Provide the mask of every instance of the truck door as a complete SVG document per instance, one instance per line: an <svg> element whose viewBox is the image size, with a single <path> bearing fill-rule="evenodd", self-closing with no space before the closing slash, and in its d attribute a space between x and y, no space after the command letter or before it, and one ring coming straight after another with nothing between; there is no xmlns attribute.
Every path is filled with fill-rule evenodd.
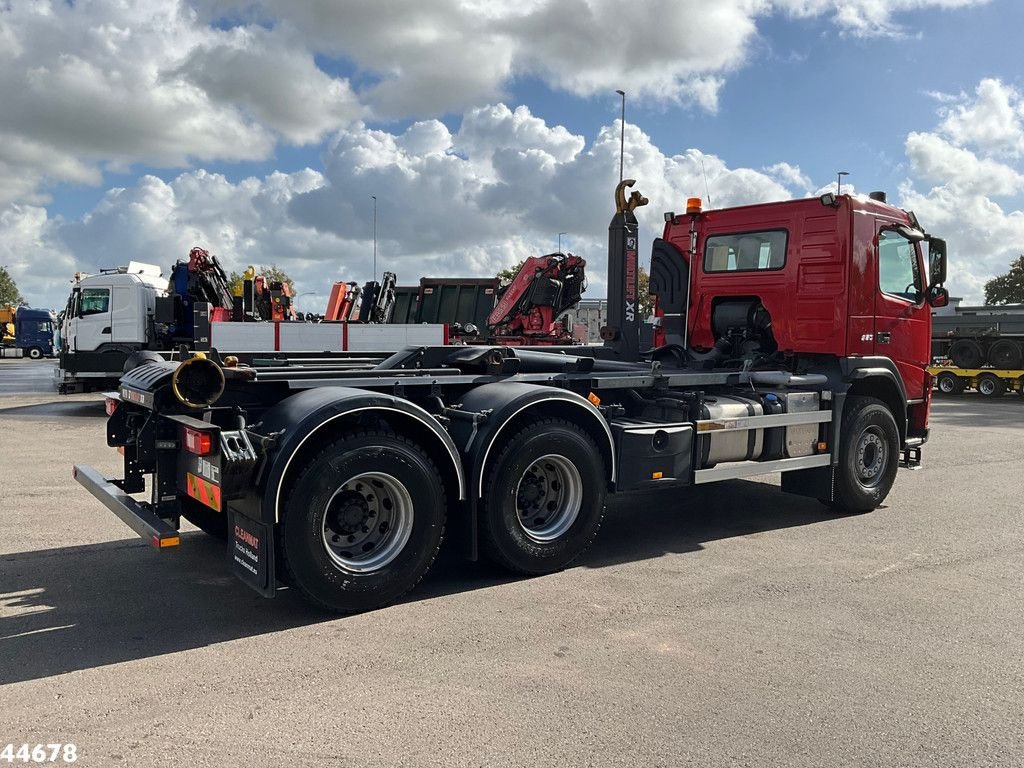
<svg viewBox="0 0 1024 768"><path fill-rule="evenodd" d="M124 342L137 343L145 340L139 334L145 330L144 325L140 326L140 319L145 320L145 315L138 306L140 295L138 291L133 290L134 286L114 286L112 295L111 308L111 327L112 333L111 340L115 342Z"/></svg>
<svg viewBox="0 0 1024 768"><path fill-rule="evenodd" d="M892 222L879 220L875 223L877 228L876 262L878 266L878 286L875 302L874 354L888 357L895 362L905 385L908 399L912 400L924 398L925 368L929 361L930 345L928 315L930 310L925 301L926 289L919 244L911 241L895 229Z"/></svg>
<svg viewBox="0 0 1024 768"><path fill-rule="evenodd" d="M81 288L74 318L69 324L69 338L66 346L75 351L94 351L101 345L111 341L111 289L107 287L97 288Z"/></svg>

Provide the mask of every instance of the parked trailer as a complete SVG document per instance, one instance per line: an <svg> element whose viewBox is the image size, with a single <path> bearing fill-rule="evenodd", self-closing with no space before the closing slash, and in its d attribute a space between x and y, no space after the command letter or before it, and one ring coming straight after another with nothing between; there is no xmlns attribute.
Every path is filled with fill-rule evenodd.
<svg viewBox="0 0 1024 768"><path fill-rule="evenodd" d="M945 395L958 395L968 389L976 390L981 396L991 398L1000 397L1008 392L1015 392L1024 396L1024 369L974 368L961 368L951 365L936 365L928 368L928 372L934 378L936 390Z"/></svg>
<svg viewBox="0 0 1024 768"><path fill-rule="evenodd" d="M934 359L947 358L957 367L967 369L993 368L1014 370L1024 367L1024 309L1019 305L995 305L974 307L958 307L954 315L937 315L933 318L932 335L932 353Z"/></svg>
<svg viewBox="0 0 1024 768"><path fill-rule="evenodd" d="M178 545L180 517L227 539L233 570L240 579L268 598L284 583L330 611L361 611L390 603L415 586L429 569L447 532L470 560L482 556L520 575L550 574L574 562L598 534L608 494L647 489L684 487L781 471L782 490L819 499L837 512L865 512L884 502L901 466L917 466L928 434L930 306L945 303L945 243L923 233L913 215L876 200L844 195L704 212L694 200L685 214L667 213L664 234L654 243L651 279L665 344L642 354L639 348L637 221L632 211L644 198L625 195L628 179L616 191L617 210L609 229L609 316L604 347L413 346L367 369L234 366L198 355L180 364L153 361L128 371L108 400L107 442L124 452L124 477L109 480L87 466L75 466L76 480L159 551ZM923 243L929 241L930 269L925 271ZM133 498L148 487L149 502Z"/></svg>

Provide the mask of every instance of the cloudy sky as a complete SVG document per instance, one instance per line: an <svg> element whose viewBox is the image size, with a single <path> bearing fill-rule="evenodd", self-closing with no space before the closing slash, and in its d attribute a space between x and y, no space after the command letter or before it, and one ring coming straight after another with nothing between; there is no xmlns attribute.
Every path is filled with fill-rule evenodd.
<svg viewBox="0 0 1024 768"><path fill-rule="evenodd" d="M0 256L32 305L62 307L72 273L144 260L167 268L196 244L209 248L230 268L276 262L296 278L304 311L322 309L331 281L370 279L373 195L378 197L379 269L392 269L405 285L424 275L487 275L515 260L555 250L558 240L591 263L589 296L603 296L606 232L618 170L620 88L627 91L626 173L652 201L640 218L647 241L659 234L662 211L681 209L687 196L709 196L714 207L806 196L832 186L840 168L855 192L885 189L893 202L915 210L926 228L950 240L952 293L980 303L983 284L1024 250L1024 88L1019 50L1024 8L1020 0L715 0L368 0L75 0L0 0Z"/></svg>

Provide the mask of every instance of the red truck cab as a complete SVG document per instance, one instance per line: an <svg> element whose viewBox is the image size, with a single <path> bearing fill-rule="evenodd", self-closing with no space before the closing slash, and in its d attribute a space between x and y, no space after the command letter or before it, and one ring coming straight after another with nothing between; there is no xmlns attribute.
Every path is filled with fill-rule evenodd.
<svg viewBox="0 0 1024 768"><path fill-rule="evenodd" d="M779 353L798 367L801 360L888 358L898 375L907 421L903 436L926 433L931 384L926 368L930 361L931 306L941 306L949 299L941 284L945 277L945 243L924 233L913 213L885 204L884 196L876 192L870 197L828 194L818 198L701 211L699 199L690 201L686 215L667 214L662 240L655 242L652 260L652 293L656 293L661 324L655 344L676 343L698 351L711 349L725 331L730 307L756 307L757 318L751 322L763 325ZM932 263L927 270L923 246L927 242Z"/></svg>

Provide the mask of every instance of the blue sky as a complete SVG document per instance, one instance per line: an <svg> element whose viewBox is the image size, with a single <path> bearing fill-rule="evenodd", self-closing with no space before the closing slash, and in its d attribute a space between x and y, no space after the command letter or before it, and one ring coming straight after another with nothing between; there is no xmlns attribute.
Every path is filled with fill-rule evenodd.
<svg viewBox="0 0 1024 768"><path fill-rule="evenodd" d="M193 244L209 247L231 267L277 262L294 275L302 290L326 293L333 279L367 279L369 194L378 195L382 259L406 283L431 275L487 274L525 255L550 250L557 232L591 263L591 296L603 292L603 239L617 167L618 87L627 90L627 172L652 200L646 234L655 237L659 213L704 190L705 171L715 206L803 196L830 184L842 168L856 193L885 188L893 202L915 207L925 226L950 237L952 291L978 302L985 279L1004 270L1024 245L1024 112L1019 54L1024 5L1013 0L722 0L713 6L694 0L636 2L626 9L610 0L533 0L514 11L489 0L369 3L202 2L56 3L48 11L16 0L0 15L0 176L0 256L33 304L59 306L72 273L137 259L167 267Z"/></svg>

